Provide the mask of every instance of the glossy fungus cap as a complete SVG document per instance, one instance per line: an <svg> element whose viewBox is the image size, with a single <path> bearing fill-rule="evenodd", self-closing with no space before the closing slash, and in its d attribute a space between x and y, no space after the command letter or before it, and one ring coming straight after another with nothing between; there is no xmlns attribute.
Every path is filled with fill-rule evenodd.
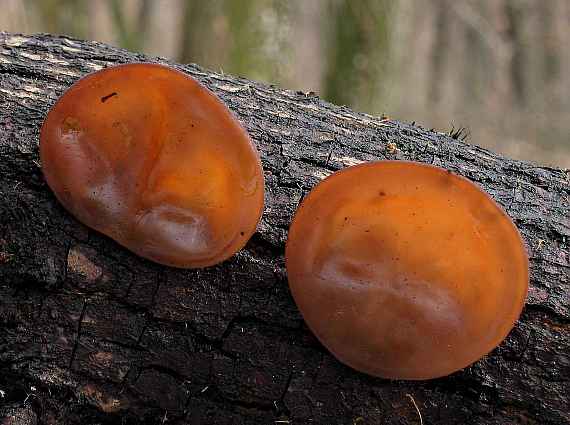
<svg viewBox="0 0 570 425"><path fill-rule="evenodd" d="M142 63L107 68L83 78L66 91L49 112L41 129L40 150L43 171L47 182L65 208L86 225L107 235L140 256L168 265L186 268L210 266L226 259L243 247L255 230L263 209L264 187L263 172L258 154L246 132L225 105L212 93L186 74L161 65Z"/></svg>
<svg viewBox="0 0 570 425"><path fill-rule="evenodd" d="M319 339L339 360L360 371L377 376L396 379L427 379L447 375L473 363L497 346L511 330L523 307L528 287L528 259L519 233L504 211L484 192L474 184L443 169L412 162L384 161L351 167L334 174L320 183L303 201L291 225L286 251L286 263L291 292L306 322Z"/></svg>

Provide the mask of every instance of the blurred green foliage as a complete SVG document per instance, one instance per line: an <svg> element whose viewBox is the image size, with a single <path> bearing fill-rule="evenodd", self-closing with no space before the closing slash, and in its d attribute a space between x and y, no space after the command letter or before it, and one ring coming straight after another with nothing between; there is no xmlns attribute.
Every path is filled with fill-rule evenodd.
<svg viewBox="0 0 570 425"><path fill-rule="evenodd" d="M68 34L75 36L79 36L84 35L88 24L87 5L85 1L65 0L44 0L40 1L34 0L24 0L25 10L34 11L39 15L39 18L44 25L45 32Z"/></svg>

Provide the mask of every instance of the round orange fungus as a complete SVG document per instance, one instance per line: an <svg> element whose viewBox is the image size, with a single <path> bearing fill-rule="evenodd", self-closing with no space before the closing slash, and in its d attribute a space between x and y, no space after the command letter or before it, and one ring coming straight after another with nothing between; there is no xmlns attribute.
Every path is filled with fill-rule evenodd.
<svg viewBox="0 0 570 425"><path fill-rule="evenodd" d="M286 262L291 292L308 325L320 340L339 360L356 369L380 377L400 379L425 379L443 376L468 366L496 347L507 336L521 312L528 288L528 260L520 235L512 222L491 198L474 184L443 169L411 162L384 161L351 167L334 174L319 184L304 200L291 225L286 251Z"/></svg>
<svg viewBox="0 0 570 425"><path fill-rule="evenodd" d="M156 64L129 64L106 69L87 76L76 83L60 98L48 114L41 130L40 149L43 171L47 182L66 209L85 224L109 236L140 256L168 265L186 268L210 266L226 259L242 248L254 232L263 210L264 182L260 159L252 142L245 131L225 105L212 93L184 73Z"/></svg>

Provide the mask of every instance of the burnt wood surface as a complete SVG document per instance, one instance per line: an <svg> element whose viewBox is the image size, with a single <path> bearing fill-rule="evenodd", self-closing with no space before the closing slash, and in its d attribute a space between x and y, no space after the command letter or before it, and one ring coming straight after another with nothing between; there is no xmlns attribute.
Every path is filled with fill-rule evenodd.
<svg viewBox="0 0 570 425"><path fill-rule="evenodd" d="M567 171L514 160L436 132L406 123L373 117L324 102L311 94L293 92L199 68L144 56L98 43L47 35L0 34L0 424L136 424L421 424L570 424L570 297L570 176ZM520 320L503 344L471 367L445 378L422 382L392 381L365 376L337 362L319 343L305 325L288 291L283 255L288 226L299 201L320 179L346 166L377 159L415 160L444 167L481 185L512 217L527 243L531 268L530 294ZM242 251L225 263L203 270L179 270L154 264L134 255L106 237L81 225L63 209L43 180L38 153L38 133L45 114L63 92L80 77L109 65L137 61L153 61L168 64L193 76L219 96L235 112L258 146L265 171L267 192L265 212L257 233Z"/></svg>

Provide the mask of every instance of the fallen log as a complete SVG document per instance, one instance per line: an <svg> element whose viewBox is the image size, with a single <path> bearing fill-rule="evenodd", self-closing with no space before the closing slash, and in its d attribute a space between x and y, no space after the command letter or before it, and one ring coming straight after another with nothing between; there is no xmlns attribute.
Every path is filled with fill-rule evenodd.
<svg viewBox="0 0 570 425"><path fill-rule="evenodd" d="M70 423L313 424L570 424L570 175L568 171L513 160L441 133L402 122L377 118L324 102L313 95L289 91L187 65L147 57L98 43L53 36L0 33L0 418L3 424ZM464 176L482 186L513 218L527 244L532 269L529 296L520 321L500 346L471 367L444 378L422 382L389 381L363 375L337 362L307 329L289 293L283 259L284 244L291 217L303 196L319 181L336 170L365 161L380 159L414 160L437 165ZM84 75L107 66L134 61L153 61L170 65L193 76L219 96L233 110L258 146L264 167L267 189L265 214L257 232L242 252L218 266L201 270L177 270L148 262L74 220L58 203L42 177L38 151L39 128L47 111L68 86Z"/></svg>

